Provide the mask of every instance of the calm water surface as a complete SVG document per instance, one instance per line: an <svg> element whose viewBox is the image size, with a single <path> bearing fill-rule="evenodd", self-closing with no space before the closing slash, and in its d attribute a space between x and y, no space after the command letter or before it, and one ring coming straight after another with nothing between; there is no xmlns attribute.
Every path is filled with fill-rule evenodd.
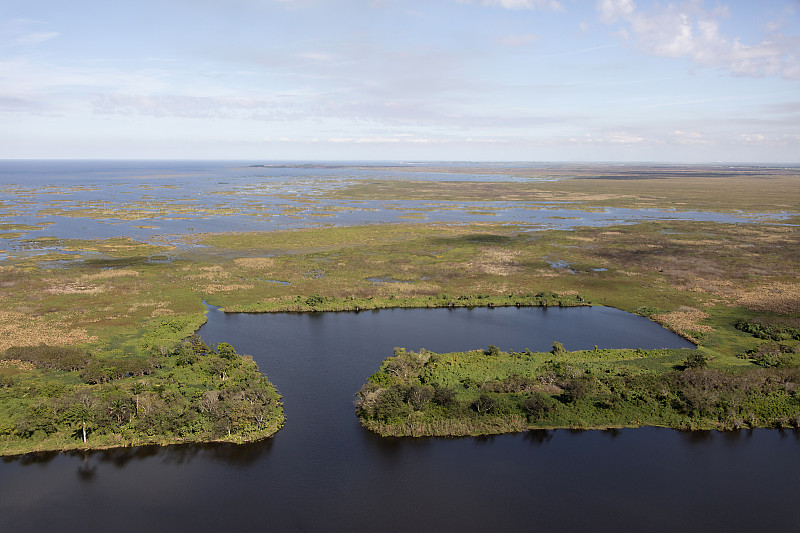
<svg viewBox="0 0 800 533"><path fill-rule="evenodd" d="M647 320L607 308L551 309L402 310L350 313L257 315L225 314L213 309L200 333L209 342L230 341L240 352L252 354L284 396L288 424L271 440L250 445L149 447L85 454L54 454L6 459L0 465L0 531L145 531L178 530L216 531L385 531L588 530L707 531L798 530L800 520L796 497L800 476L800 438L797 433L774 430L731 432L683 432L653 428L613 431L542 431L485 438L441 439L380 439L359 426L352 403L353 394L395 346L450 351L497 345L505 349L548 349L554 340L562 340L568 349L600 347L683 347L686 342Z"/></svg>

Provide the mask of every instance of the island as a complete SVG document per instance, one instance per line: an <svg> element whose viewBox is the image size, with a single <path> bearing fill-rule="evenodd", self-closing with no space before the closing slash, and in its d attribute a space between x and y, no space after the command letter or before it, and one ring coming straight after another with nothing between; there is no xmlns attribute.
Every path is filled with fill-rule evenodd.
<svg viewBox="0 0 800 533"><path fill-rule="evenodd" d="M558 341L549 353L506 352L493 345L484 350L439 354L424 350L416 352L398 348L365 383L356 395L356 410L362 425L382 436L457 436L494 434L556 428L591 429L655 426L689 430L706 429L726 430L759 427L798 427L800 423L800 350L794 349L770 359L762 353L751 354L755 367L733 371L708 368L708 361L702 353L692 349L646 350L641 349L568 351ZM800 329L792 327L790 334L795 340L800 339Z"/></svg>

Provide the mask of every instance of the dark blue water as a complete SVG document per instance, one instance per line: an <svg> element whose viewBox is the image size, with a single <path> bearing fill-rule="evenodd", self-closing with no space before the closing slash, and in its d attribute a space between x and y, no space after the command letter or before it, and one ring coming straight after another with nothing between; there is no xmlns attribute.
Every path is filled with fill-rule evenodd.
<svg viewBox="0 0 800 533"><path fill-rule="evenodd" d="M800 475L800 434L786 431L684 432L653 428L612 431L541 431L484 438L438 439L382 439L359 427L351 396L395 346L445 351L497 345L505 349L546 349L557 339L570 348L625 346L632 347L683 346L685 342L647 320L604 308L552 309L511 309L407 310L333 314L229 315L212 310L201 333L208 342L229 341L241 352L251 353L284 395L288 423L273 439L252 445L150 447L85 454L54 454L5 460L0 466L0 531L154 531L171 530L190 531L529 531L533 530L650 531L796 531L800 521L796 497Z"/></svg>

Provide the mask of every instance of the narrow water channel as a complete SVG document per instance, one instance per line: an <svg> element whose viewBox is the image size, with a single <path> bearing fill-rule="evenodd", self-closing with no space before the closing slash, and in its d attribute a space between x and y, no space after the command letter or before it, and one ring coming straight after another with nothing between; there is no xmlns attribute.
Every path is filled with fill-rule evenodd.
<svg viewBox="0 0 800 533"><path fill-rule="evenodd" d="M151 447L84 454L57 454L4 460L0 467L0 531L39 531L57 526L60 531L232 530L237 531L419 531L554 530L741 531L758 529L797 530L800 512L795 502L800 472L800 438L796 432L769 430L731 432L683 432L654 428L612 431L543 431L483 438L437 439L380 439L359 426L352 403L353 394L395 346L444 352L497 345L503 349L547 350L556 339L570 349L601 347L686 347L687 342L646 319L604 307L569 309L382 310L378 312L262 315L226 314L212 309L200 333L208 343L229 342L241 353L250 353L283 394L288 423L272 440L244 446L227 445Z"/></svg>

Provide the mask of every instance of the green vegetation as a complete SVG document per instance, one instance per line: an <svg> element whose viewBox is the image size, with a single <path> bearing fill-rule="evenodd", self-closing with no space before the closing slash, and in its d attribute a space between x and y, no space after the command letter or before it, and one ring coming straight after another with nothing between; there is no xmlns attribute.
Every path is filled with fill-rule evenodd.
<svg viewBox="0 0 800 533"><path fill-rule="evenodd" d="M0 455L37 451L216 441L243 442L269 437L282 426L284 419L280 397L268 379L261 375L252 359L238 354L229 344L221 343L214 352L198 337L192 336L170 350L152 352L151 357L108 357L79 348L58 346L13 347L0 354Z"/></svg>
<svg viewBox="0 0 800 533"><path fill-rule="evenodd" d="M661 426L684 429L727 429L757 427L800 427L800 365L777 368L750 368L734 371L712 367L702 354L693 350L596 350L568 352L556 342L550 353L504 352L493 346L486 350L441 354L422 350L417 353L398 348L365 383L356 395L356 409L363 426L384 436L457 436L515 432L538 428L592 428Z"/></svg>
<svg viewBox="0 0 800 533"><path fill-rule="evenodd" d="M423 202L403 209L403 216L423 220L428 212L444 209L494 214L493 223L413 223L307 228L301 230L164 236L141 242L130 238L72 239L21 236L45 226L0 223L0 236L17 239L0 258L0 453L19 453L30 450L227 438L227 432L197 406L207 391L224 404L230 380L213 376L211 364L220 354L188 356L175 347L196 332L205 319L203 301L230 311L259 312L353 311L394 307L446 307L556 305L607 305L646 316L698 344L696 351L631 356L585 353L581 362L595 379L582 399L581 384L560 377L555 390L530 389L545 396L528 397L531 413L548 412L537 424L582 427L652 423L682 427L734 427L738 416L746 424L767 425L782 418L741 410L757 400L725 396L739 414L728 420L705 413L694 419L676 403L662 409L667 421L624 415L633 400L615 400L615 408L588 407L591 398L625 388L640 390L637 379L667 380L672 396L685 398L670 380L679 376L775 380L792 373L799 361L800 287L796 271L800 260L800 204L787 192L796 187L798 169L574 165L570 167L501 169L512 181L470 181L352 180L335 187L310 187L309 192L288 195L280 213L305 218L341 209L361 209L359 202L405 200ZM590 211L619 207L775 214L775 218L734 224L669 220L558 230L503 219L508 208L543 209L555 206ZM224 196L283 193L266 183L220 192L220 206L205 207L193 201L87 204L83 202L40 204L41 214L126 220L159 217L243 216L274 213L276 208L253 199L237 207ZM107 430L108 401L117 393L175 407L175 427L165 423L143 434L136 419ZM458 399L468 418L478 416L487 427L497 422L499 392L452 384L435 392L425 409ZM86 443L71 434L79 415L67 414L83 394L89 395ZM502 172L488 167L464 168L418 165L405 172L466 172L476 175ZM262 431L231 426L231 440L260 438ZM764 384L740 386L752 396L778 397ZM38 412L44 427L27 432L19 430L20 420L35 421ZM414 401L396 391L405 406L422 402L431 389L419 390ZM475 372L468 377L476 383L508 377ZM556 347L549 359L570 360L578 357ZM22 186L14 195L21 206L34 191ZM533 423L525 409L516 413L522 428ZM189 405L173 402L167 391L183 396ZM536 381L535 368L515 372ZM491 347L487 356L499 360L507 356ZM351 207L330 206L329 200L351 201ZM415 419L424 409L405 413ZM641 368L654 373L638 378ZM649 398L644 404L658 411Z"/></svg>

